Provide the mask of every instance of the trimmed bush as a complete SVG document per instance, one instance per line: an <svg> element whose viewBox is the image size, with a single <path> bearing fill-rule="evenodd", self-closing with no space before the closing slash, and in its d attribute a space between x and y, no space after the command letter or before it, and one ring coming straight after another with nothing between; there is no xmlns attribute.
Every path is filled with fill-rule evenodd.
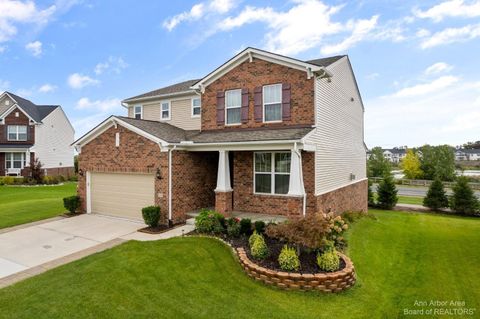
<svg viewBox="0 0 480 319"><path fill-rule="evenodd" d="M251 244L250 249L252 257L256 259L265 259L268 255L268 248L262 235L258 234L257 234Z"/></svg>
<svg viewBox="0 0 480 319"><path fill-rule="evenodd" d="M398 199L397 195L397 191L394 180L391 174L387 174L379 184L377 189L378 199L377 201L380 208L389 210L393 208L397 203Z"/></svg>
<svg viewBox="0 0 480 319"><path fill-rule="evenodd" d="M57 177L53 176L50 176L46 175L48 176L43 176L42 180L42 184L50 185L54 185L59 183Z"/></svg>
<svg viewBox="0 0 480 319"><path fill-rule="evenodd" d="M225 217L217 212L212 210L202 209L199 214L195 219L195 226L197 231L201 233L208 233L219 234L225 231Z"/></svg>
<svg viewBox="0 0 480 319"><path fill-rule="evenodd" d="M428 191L426 196L423 200L423 206L427 207L433 210L439 210L437 209L448 207L449 203L443 184L440 179L436 178L431 184Z"/></svg>
<svg viewBox="0 0 480 319"><path fill-rule="evenodd" d="M158 226L158 225L160 218L160 211L161 211L159 206L150 206L142 208L142 214L145 224L153 228Z"/></svg>
<svg viewBox="0 0 480 319"><path fill-rule="evenodd" d="M451 209L457 213L461 214L472 215L478 214L480 207L479 201L471 187L469 186L467 177L461 176L457 178L457 182L453 187L453 194L450 200L450 205Z"/></svg>
<svg viewBox="0 0 480 319"><path fill-rule="evenodd" d="M240 235L240 220L236 218L230 218L226 220L226 225L227 225L226 229L227 231L227 235L231 237L239 237Z"/></svg>
<svg viewBox="0 0 480 319"><path fill-rule="evenodd" d="M259 237L260 237L262 236L257 233L257 232L253 232L253 233L249 238L249 246L251 247L256 239Z"/></svg>
<svg viewBox="0 0 480 319"><path fill-rule="evenodd" d="M286 245L285 244L279 255L278 260L280 268L285 271L298 271L300 268L300 261L295 249L291 248Z"/></svg>
<svg viewBox="0 0 480 319"><path fill-rule="evenodd" d="M317 255L317 263L320 269L324 271L330 272L335 271L339 268L340 263L340 259L335 249L334 248L332 249L326 250L326 251Z"/></svg>
<svg viewBox="0 0 480 319"><path fill-rule="evenodd" d="M252 234L252 224L250 219L246 218L245 218L240 221L240 230L241 234L249 236Z"/></svg>
<svg viewBox="0 0 480 319"><path fill-rule="evenodd" d="M254 228L257 233L262 234L265 232L266 224L264 221L259 220L254 222Z"/></svg>
<svg viewBox="0 0 480 319"><path fill-rule="evenodd" d="M75 213L80 206L80 204L81 200L79 196L69 196L71 197L67 197L63 198L64 207L68 210L70 214L75 214Z"/></svg>
<svg viewBox="0 0 480 319"><path fill-rule="evenodd" d="M15 181L15 179L11 176L6 176L2 178L2 185L13 185Z"/></svg>

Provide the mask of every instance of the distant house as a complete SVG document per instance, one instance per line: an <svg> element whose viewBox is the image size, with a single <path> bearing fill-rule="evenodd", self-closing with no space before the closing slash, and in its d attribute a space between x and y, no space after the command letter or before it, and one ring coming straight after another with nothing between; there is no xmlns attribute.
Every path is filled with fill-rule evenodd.
<svg viewBox="0 0 480 319"><path fill-rule="evenodd" d="M407 149L405 148L395 148L391 149L382 149L383 155L386 159L393 163L400 163L400 162L406 155ZM367 151L367 158L369 159L371 156L371 151Z"/></svg>
<svg viewBox="0 0 480 319"><path fill-rule="evenodd" d="M473 161L480 160L480 149L457 149L455 152L455 160L458 161Z"/></svg>
<svg viewBox="0 0 480 319"><path fill-rule="evenodd" d="M35 158L39 158L46 175L72 175L74 165L73 161L74 151L71 145L74 139L74 130L60 105L37 105L28 100L9 92L4 92L0 97L0 176L29 176L31 166Z"/></svg>

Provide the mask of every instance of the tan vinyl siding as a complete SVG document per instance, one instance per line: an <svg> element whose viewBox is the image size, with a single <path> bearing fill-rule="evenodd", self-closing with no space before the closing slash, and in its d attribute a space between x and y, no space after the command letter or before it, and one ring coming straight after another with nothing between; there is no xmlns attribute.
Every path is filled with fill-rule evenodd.
<svg viewBox="0 0 480 319"><path fill-rule="evenodd" d="M155 102L153 103L143 104L143 119L148 120L152 120L159 121L160 117L160 104L159 102Z"/></svg>
<svg viewBox="0 0 480 319"><path fill-rule="evenodd" d="M4 97L0 99L0 115L1 115L7 110L14 104L14 101L11 99L6 95ZM9 101L9 105L6 105L6 101Z"/></svg>
<svg viewBox="0 0 480 319"><path fill-rule="evenodd" d="M307 140L316 145L315 160L315 194L322 194L359 181L366 178L366 152L363 139L363 111L360 96L356 88L354 76L346 56L327 68L333 75L330 82L325 79L316 79L315 92L316 116L316 130ZM349 174L353 174L357 177L352 181Z"/></svg>
<svg viewBox="0 0 480 319"><path fill-rule="evenodd" d="M134 118L134 106L132 105L133 106L129 106L128 109L128 117L133 118Z"/></svg>

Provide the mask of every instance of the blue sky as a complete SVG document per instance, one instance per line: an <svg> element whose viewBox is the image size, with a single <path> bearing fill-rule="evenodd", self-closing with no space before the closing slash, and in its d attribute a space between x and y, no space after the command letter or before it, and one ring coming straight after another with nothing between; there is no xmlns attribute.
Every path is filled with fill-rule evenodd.
<svg viewBox="0 0 480 319"><path fill-rule="evenodd" d="M285 1L209 0L169 2L165 1L61 0L54 1L0 0L0 91L9 90L40 104L62 104L79 136L111 114L125 115L126 111L119 105L122 99L177 82L203 76L244 48L252 46L303 59L309 59L347 53L351 59L364 102L366 123L365 138L368 146L415 146L427 143L457 145L467 141L480 139L480 1L459 0L437 1L327 1L307 0Z"/></svg>

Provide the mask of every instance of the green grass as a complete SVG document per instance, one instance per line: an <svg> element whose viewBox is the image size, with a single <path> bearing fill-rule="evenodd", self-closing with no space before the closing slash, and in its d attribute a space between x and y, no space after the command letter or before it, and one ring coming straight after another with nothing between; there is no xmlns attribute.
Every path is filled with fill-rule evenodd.
<svg viewBox="0 0 480 319"><path fill-rule="evenodd" d="M473 307L480 311L480 271L480 219L464 218L443 215L406 213L386 211L373 211L377 219L363 218L352 226L348 234L350 246L348 253L354 262L358 277L357 283L351 290L338 294L287 292L268 287L252 280L245 275L227 247L217 241L206 238L182 238L153 242L130 242L104 252L96 254L0 290L0 317L5 318L203 318L389 318L402 317L404 308L416 309L412 304L417 300L464 300L467 308Z"/></svg>
<svg viewBox="0 0 480 319"><path fill-rule="evenodd" d="M0 229L56 216L64 212L63 201L63 197L75 195L76 191L76 183L69 182L63 185L30 187L12 186L0 186Z"/></svg>
<svg viewBox="0 0 480 319"><path fill-rule="evenodd" d="M401 204L408 204L423 205L423 197L409 196L398 196L398 203Z"/></svg>

